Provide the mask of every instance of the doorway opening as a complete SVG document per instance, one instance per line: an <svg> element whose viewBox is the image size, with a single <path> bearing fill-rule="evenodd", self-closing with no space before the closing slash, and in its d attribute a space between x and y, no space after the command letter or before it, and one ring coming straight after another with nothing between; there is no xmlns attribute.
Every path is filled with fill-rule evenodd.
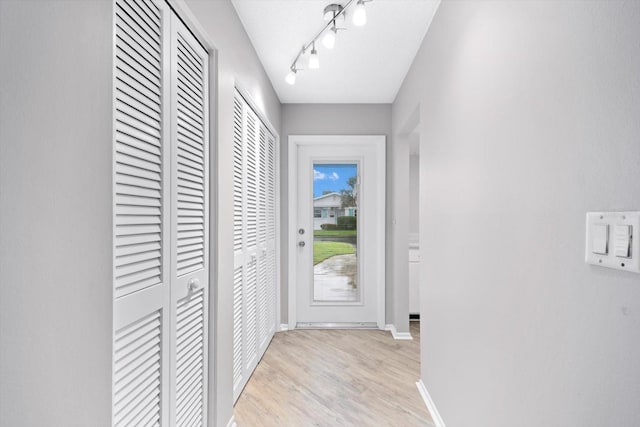
<svg viewBox="0 0 640 427"><path fill-rule="evenodd" d="M420 202L420 163L419 140L419 134L415 132L409 135L409 233L408 237L409 281L409 320L415 322L420 320L420 241L419 224Z"/></svg>

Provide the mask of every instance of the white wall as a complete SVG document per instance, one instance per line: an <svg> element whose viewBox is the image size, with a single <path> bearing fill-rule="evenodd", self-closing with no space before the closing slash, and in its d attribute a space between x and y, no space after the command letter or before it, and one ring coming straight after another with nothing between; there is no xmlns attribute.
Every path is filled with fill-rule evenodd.
<svg viewBox="0 0 640 427"><path fill-rule="evenodd" d="M256 104L259 111L266 117L277 132L281 127L280 110L280 103L244 29L230 1L187 0L186 4L218 51L218 93L217 130L218 139L217 152L218 161L210 171L216 181L217 229L218 252L211 255L217 258L211 260L217 275L215 293L217 311L215 320L216 352L215 384L210 383L211 391L210 396L216 396L216 418L218 426L225 426L231 417L233 408L232 382L233 279L233 172L233 106L234 86L236 81Z"/></svg>
<svg viewBox="0 0 640 427"><path fill-rule="evenodd" d="M2 0L0 4L0 228L0 426L109 426L111 419L111 378L112 296L111 257L112 211L111 200L112 164L112 88L112 39L111 2L31 2Z"/></svg>
<svg viewBox="0 0 640 427"><path fill-rule="evenodd" d="M391 104L282 104L282 123L280 160L281 164L281 201L280 205L282 218L281 241L287 243L288 217L288 182L287 178L288 170L288 135L387 135L387 150L391 142ZM281 323L287 323L288 317L288 282L284 276L281 291ZM288 248L283 244L281 248L281 271L286 273L288 266ZM387 319L391 310L390 301L392 291L387 278ZM389 185L389 174L387 174L387 185Z"/></svg>
<svg viewBox="0 0 640 427"><path fill-rule="evenodd" d="M640 276L584 264L585 212L592 210L640 210L640 1L527 1L443 1L393 107L393 132L420 105L421 206L420 219L423 285L421 289L422 339L422 378L448 427L640 426Z"/></svg>

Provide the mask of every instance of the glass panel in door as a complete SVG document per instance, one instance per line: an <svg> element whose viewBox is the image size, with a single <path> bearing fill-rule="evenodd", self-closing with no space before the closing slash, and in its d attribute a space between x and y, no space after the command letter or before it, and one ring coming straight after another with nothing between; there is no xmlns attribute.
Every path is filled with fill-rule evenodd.
<svg viewBox="0 0 640 427"><path fill-rule="evenodd" d="M313 231L314 235L313 246L313 304L340 303L358 303L362 300L358 279L359 275L358 244L358 163L323 163L313 162Z"/></svg>

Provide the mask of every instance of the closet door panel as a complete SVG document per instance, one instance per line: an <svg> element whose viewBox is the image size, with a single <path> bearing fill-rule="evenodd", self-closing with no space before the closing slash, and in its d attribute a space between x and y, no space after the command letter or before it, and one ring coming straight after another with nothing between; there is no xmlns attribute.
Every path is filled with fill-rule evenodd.
<svg viewBox="0 0 640 427"><path fill-rule="evenodd" d="M267 219L268 215L267 202L267 170L269 166L267 162L267 135L268 131L264 125L260 123L259 135L258 156L259 169L258 178L258 264L257 297L257 317L259 344L260 351L266 347L269 336L268 303L267 248L267 238L269 227Z"/></svg>
<svg viewBox="0 0 640 427"><path fill-rule="evenodd" d="M257 363L258 348L257 313L257 254L258 232L258 175L259 171L258 154L258 143L259 123L257 115L252 111L245 101L243 106L244 114L244 148L245 160L243 173L244 177L244 211L245 233L244 239L245 269L243 288L243 298L244 319L243 327L244 331L243 362L244 376L248 378Z"/></svg>
<svg viewBox="0 0 640 427"><path fill-rule="evenodd" d="M171 275L172 344L171 385L171 426L205 426L207 417L208 306L209 278L208 264L209 238L208 201L209 196L208 179L208 60L207 53L179 19L172 19L171 43L171 165L172 172L171 195L172 250Z"/></svg>
<svg viewBox="0 0 640 427"><path fill-rule="evenodd" d="M170 313L168 309L170 275L168 260L170 256L169 225L167 219L169 211L168 172L163 160L169 154L169 145L163 136L167 134L168 119L167 108L163 103L163 98L168 96L168 88L164 84L168 75L168 55L162 35L168 24L168 10L163 3L150 1L143 3L130 0L118 0L115 4L114 122L114 283L113 426L167 424L169 408L161 400L169 391L169 349Z"/></svg>
<svg viewBox="0 0 640 427"><path fill-rule="evenodd" d="M243 360L244 348L244 288L245 258L244 250L245 246L244 207L244 114L243 101L237 94L234 98L234 123L233 156L233 174L234 226L234 270L233 293L233 391L234 401L237 399L245 383L244 378Z"/></svg>
<svg viewBox="0 0 640 427"><path fill-rule="evenodd" d="M266 160L268 165L266 169L266 183L267 235L266 239L267 263L267 334L265 346L267 346L276 330L277 324L277 280L276 229L277 220L276 211L276 205L277 201L276 194L276 141L275 137L271 132L267 132Z"/></svg>

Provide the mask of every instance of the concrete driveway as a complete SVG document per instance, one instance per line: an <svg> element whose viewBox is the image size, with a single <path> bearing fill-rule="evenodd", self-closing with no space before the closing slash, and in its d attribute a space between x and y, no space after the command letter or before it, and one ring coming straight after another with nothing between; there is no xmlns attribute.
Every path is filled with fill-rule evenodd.
<svg viewBox="0 0 640 427"><path fill-rule="evenodd" d="M356 254L349 254L333 256L314 266L314 301L356 301L360 298L358 294L357 261Z"/></svg>

